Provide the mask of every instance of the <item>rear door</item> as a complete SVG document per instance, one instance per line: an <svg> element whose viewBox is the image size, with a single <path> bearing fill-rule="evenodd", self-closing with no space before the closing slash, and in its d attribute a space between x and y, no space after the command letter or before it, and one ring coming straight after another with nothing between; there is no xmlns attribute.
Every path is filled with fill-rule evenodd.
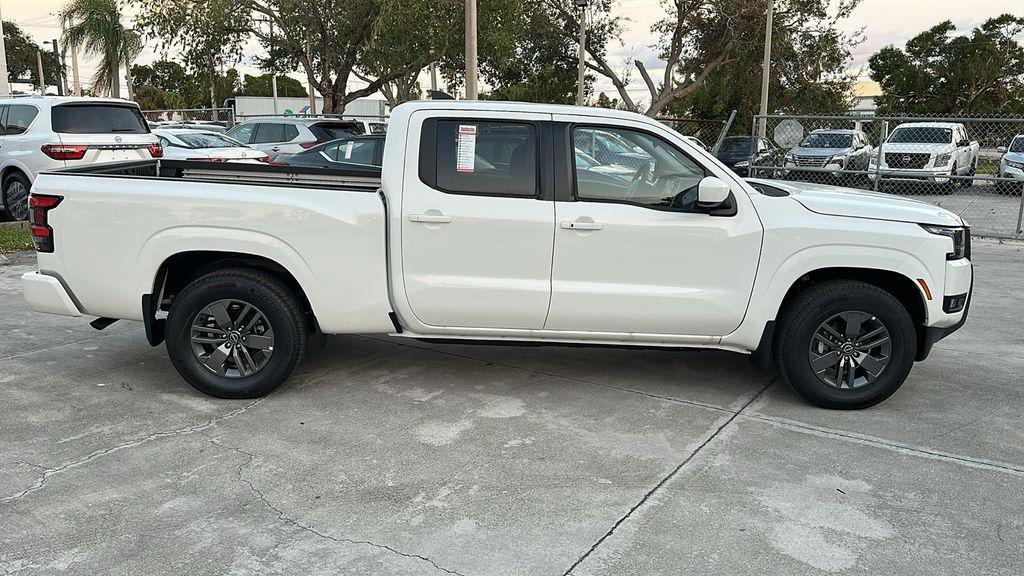
<svg viewBox="0 0 1024 576"><path fill-rule="evenodd" d="M540 174L543 128L550 115L523 113L451 112L449 116L428 118L428 111L413 115L407 146L401 210L402 277L408 308L425 328L444 327L542 329L549 301L555 203L543 198ZM418 170L412 159L419 159Z"/></svg>
<svg viewBox="0 0 1024 576"><path fill-rule="evenodd" d="M51 110L51 126L64 146L85 146L84 154L75 160L83 163L144 160L154 158L149 147L158 144L158 138L151 133L138 107L129 104L107 103L71 103L56 105Z"/></svg>

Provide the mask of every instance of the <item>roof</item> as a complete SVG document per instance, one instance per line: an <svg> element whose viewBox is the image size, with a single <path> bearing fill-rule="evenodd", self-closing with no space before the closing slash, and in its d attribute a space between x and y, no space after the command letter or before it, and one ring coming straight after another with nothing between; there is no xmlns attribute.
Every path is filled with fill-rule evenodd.
<svg viewBox="0 0 1024 576"><path fill-rule="evenodd" d="M256 122L267 123L300 124L306 125L325 122L330 123L356 124L360 121L331 117L309 116L261 116L247 119L239 124L247 124Z"/></svg>
<svg viewBox="0 0 1024 576"><path fill-rule="evenodd" d="M0 98L0 103L6 104L19 103L29 103L49 105L51 106L70 103L89 104L101 104L105 103L125 105L138 106L136 102L128 100L103 97L50 96L30 95L32 96L17 96Z"/></svg>
<svg viewBox="0 0 1024 576"><path fill-rule="evenodd" d="M161 133L173 135L186 134L210 134L223 136L224 134L215 130L194 129L184 128L167 128L158 127L151 129L152 133L157 134Z"/></svg>
<svg viewBox="0 0 1024 576"><path fill-rule="evenodd" d="M401 104L392 109L391 119L395 119L396 110L407 113L419 110L499 111L551 114L597 116L604 118L631 120L644 119L655 122L652 118L638 113L616 109L555 104L544 104L523 102L483 100L416 100Z"/></svg>
<svg viewBox="0 0 1024 576"><path fill-rule="evenodd" d="M811 133L825 133L848 134L855 134L861 132L860 130L848 129L839 129L823 128L818 129L814 129Z"/></svg>
<svg viewBox="0 0 1024 576"><path fill-rule="evenodd" d="M961 123L947 122L909 122L900 124L893 129L906 127L917 128L937 128L954 129L962 125Z"/></svg>

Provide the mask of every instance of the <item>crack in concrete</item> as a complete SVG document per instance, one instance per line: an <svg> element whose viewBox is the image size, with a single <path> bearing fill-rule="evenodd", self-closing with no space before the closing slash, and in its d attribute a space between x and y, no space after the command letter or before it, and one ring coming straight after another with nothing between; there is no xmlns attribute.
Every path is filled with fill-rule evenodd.
<svg viewBox="0 0 1024 576"><path fill-rule="evenodd" d="M254 483L243 475L243 471L246 467L251 466L258 456L243 449L225 444L204 433L209 442L214 445L237 453L247 457L237 468L238 479L248 486L253 495L268 509L277 515L279 520L304 532L312 534L320 538L341 544L362 545L386 551L405 558L426 562L439 571L456 576L465 576L458 572L444 567L433 560L422 555L403 552L388 545L365 540L357 540L345 537L337 537L320 531L310 526L305 525L285 514L285 512L273 504Z"/></svg>
<svg viewBox="0 0 1024 576"><path fill-rule="evenodd" d="M137 326L123 330L115 331L97 336L87 338L64 343L44 348L36 349L0 358L0 363L9 360L66 347L119 336L140 330Z"/></svg>
<svg viewBox="0 0 1024 576"><path fill-rule="evenodd" d="M568 576L614 533L618 527L625 522L659 490L673 478L745 410L779 379L773 379L763 387L741 406L739 410L724 418L722 422L714 426L712 431L688 456L653 487L633 506L603 535L566 570L562 576Z"/></svg>
<svg viewBox="0 0 1024 576"><path fill-rule="evenodd" d="M84 457L53 468L46 468L34 484L19 493L0 499L0 504L16 501L43 488L51 477L79 467L96 459L122 450L139 446L163 438L186 435L204 431L220 422L234 417L247 411L261 402L264 398L259 398L240 408L209 420L205 423L169 431L155 432L139 439L95 451Z"/></svg>

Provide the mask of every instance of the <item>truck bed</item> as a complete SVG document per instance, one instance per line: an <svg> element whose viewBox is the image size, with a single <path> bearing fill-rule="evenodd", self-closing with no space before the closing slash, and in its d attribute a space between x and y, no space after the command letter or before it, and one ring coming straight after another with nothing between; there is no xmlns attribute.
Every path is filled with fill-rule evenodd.
<svg viewBox="0 0 1024 576"><path fill-rule="evenodd" d="M49 225L53 227L54 252L39 254L40 273L57 278L68 290L77 307L84 315L142 320L142 296L159 292L158 274L169 261L193 253L220 253L262 259L281 265L303 289L324 332L390 332L386 258L385 204L379 192L380 170L330 170L250 164L223 164L199 161L152 160L132 163L99 164L41 173L34 183L32 193L58 196L64 198L49 213Z"/></svg>

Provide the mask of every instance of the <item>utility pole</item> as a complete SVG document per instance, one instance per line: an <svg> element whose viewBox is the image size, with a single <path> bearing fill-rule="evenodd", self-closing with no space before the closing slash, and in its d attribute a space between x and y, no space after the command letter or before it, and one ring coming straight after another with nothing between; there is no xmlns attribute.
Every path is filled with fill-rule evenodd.
<svg viewBox="0 0 1024 576"><path fill-rule="evenodd" d="M77 54L77 49L74 47L71 48L71 64L72 70L73 92L74 96L81 96L82 94L79 72Z"/></svg>
<svg viewBox="0 0 1024 576"><path fill-rule="evenodd" d="M574 0L579 13L579 26L580 30L579 37L578 85L576 106L584 106L585 63L586 37L586 14L587 0Z"/></svg>
<svg viewBox="0 0 1024 576"><path fill-rule="evenodd" d="M278 95L278 88L277 81L276 72L273 72L271 80L272 93L273 105L273 111L274 115L279 114Z"/></svg>
<svg viewBox="0 0 1024 576"><path fill-rule="evenodd" d="M8 96L10 93L10 87L8 79L8 70L6 60L6 55L5 42L3 41L2 16L0 14L0 96Z"/></svg>
<svg viewBox="0 0 1024 576"><path fill-rule="evenodd" d="M764 49L761 92L760 111L761 119L758 128L758 135L762 138L766 137L767 125L767 119L762 117L767 115L768 111L768 99L770 72L773 10L774 0L768 0Z"/></svg>
<svg viewBox="0 0 1024 576"><path fill-rule="evenodd" d="M316 114L316 99L312 81L307 79L309 98L309 114ZM309 35L307 35L306 44L306 55L312 69L313 63L311 53L311 43Z"/></svg>
<svg viewBox="0 0 1024 576"><path fill-rule="evenodd" d="M43 67L42 52L41 50L37 50L37 67L39 78L39 86L41 94L45 95L45 88L46 86Z"/></svg>
<svg viewBox="0 0 1024 576"><path fill-rule="evenodd" d="M62 69L59 49L56 38L49 41L44 41L44 44L51 44L52 46L54 56L54 60L58 65L57 90L58 96L64 96L65 94L62 77Z"/></svg>
<svg viewBox="0 0 1024 576"><path fill-rule="evenodd" d="M431 85L431 91L437 91L437 82L436 63L431 63L429 67L430 71Z"/></svg>
<svg viewBox="0 0 1024 576"><path fill-rule="evenodd" d="M477 45L477 9L476 0L465 0L465 52L466 74L466 90L465 99L470 100L474 100L478 99L478 68Z"/></svg>

